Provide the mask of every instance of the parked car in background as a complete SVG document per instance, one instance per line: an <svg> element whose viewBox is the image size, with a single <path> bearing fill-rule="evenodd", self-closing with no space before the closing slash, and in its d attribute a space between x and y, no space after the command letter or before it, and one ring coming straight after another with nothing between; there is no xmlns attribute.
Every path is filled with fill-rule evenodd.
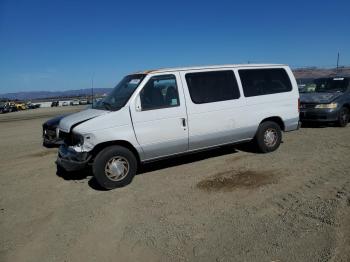
<svg viewBox="0 0 350 262"><path fill-rule="evenodd" d="M88 104L88 100L84 99L81 99L79 102L80 105L87 105Z"/></svg>
<svg viewBox="0 0 350 262"><path fill-rule="evenodd" d="M60 121L63 118L68 115L67 114L63 115L57 116L43 123L42 128L43 146L48 148L59 147L62 143L63 141L57 135L57 128Z"/></svg>
<svg viewBox="0 0 350 262"><path fill-rule="evenodd" d="M18 111L19 110L26 110L27 108L26 104L24 103L16 103L15 105Z"/></svg>
<svg viewBox="0 0 350 262"><path fill-rule="evenodd" d="M0 113L7 113L7 110L4 102L0 102Z"/></svg>
<svg viewBox="0 0 350 262"><path fill-rule="evenodd" d="M0 113L6 113L18 111L16 104L13 102L3 102L0 106Z"/></svg>
<svg viewBox="0 0 350 262"><path fill-rule="evenodd" d="M75 99L71 101L70 104L71 105L76 106L74 105L79 105L79 100L77 99Z"/></svg>
<svg viewBox="0 0 350 262"><path fill-rule="evenodd" d="M40 104L38 104L28 103L27 106L28 109L35 109L40 108Z"/></svg>
<svg viewBox="0 0 350 262"><path fill-rule="evenodd" d="M62 104L62 106L69 106L69 103L66 101L65 100Z"/></svg>
<svg viewBox="0 0 350 262"><path fill-rule="evenodd" d="M314 88L300 92L300 120L303 122L335 122L339 127L344 127L348 124L350 115L350 78L346 77L334 77L332 78L322 78L316 79L312 85Z"/></svg>
<svg viewBox="0 0 350 262"><path fill-rule="evenodd" d="M52 101L51 106L52 107L58 107L59 105L59 101Z"/></svg>
<svg viewBox="0 0 350 262"><path fill-rule="evenodd" d="M298 129L299 125L298 101L299 97L298 87L292 72L287 65L233 65L164 69L141 72L129 75L122 79L112 92L92 108L67 116L60 120L57 131L59 136L64 142L59 149L57 163L58 167L70 171L81 169L91 164L94 176L101 186L108 189L126 185L130 183L137 170L138 164L176 155L190 153L227 144L239 143L253 141L259 151L265 153L275 151L280 145L282 138L282 131L292 131Z"/></svg>

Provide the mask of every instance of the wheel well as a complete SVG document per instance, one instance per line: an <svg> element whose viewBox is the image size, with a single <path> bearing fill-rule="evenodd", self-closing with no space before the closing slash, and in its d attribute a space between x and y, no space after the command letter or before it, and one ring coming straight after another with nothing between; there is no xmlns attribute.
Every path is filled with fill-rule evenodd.
<svg viewBox="0 0 350 262"><path fill-rule="evenodd" d="M283 131L285 130L285 126L283 120L279 117L275 116L273 117L266 118L260 122L262 123L267 121L271 121L277 123Z"/></svg>
<svg viewBox="0 0 350 262"><path fill-rule="evenodd" d="M350 110L350 104L344 104L343 107L345 107Z"/></svg>
<svg viewBox="0 0 350 262"><path fill-rule="evenodd" d="M122 140L118 140L114 141L110 141L101 143L97 145L96 145L92 151L92 158L95 158L98 153L105 148L109 146L117 145L122 146L129 149L132 153L133 152L137 159L138 163L140 163L140 157L138 152L133 145L129 142Z"/></svg>

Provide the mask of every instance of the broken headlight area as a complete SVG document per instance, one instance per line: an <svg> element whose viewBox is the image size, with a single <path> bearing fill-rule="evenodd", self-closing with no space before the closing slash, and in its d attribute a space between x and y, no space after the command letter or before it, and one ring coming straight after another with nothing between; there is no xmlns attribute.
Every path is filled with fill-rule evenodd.
<svg viewBox="0 0 350 262"><path fill-rule="evenodd" d="M84 144L84 136L80 134L72 133L74 132L69 132L69 133L59 130L58 133L58 138L62 139L66 145L71 146L80 146Z"/></svg>
<svg viewBox="0 0 350 262"><path fill-rule="evenodd" d="M71 148L66 145L61 145L58 152L58 156L56 162L57 165L63 168L67 171L72 171L79 170L84 168L88 165L91 158L90 154L86 152L78 152Z"/></svg>
<svg viewBox="0 0 350 262"><path fill-rule="evenodd" d="M58 156L61 158L68 160L80 162L83 162L89 159L90 157L90 155L86 152L76 152L75 150L64 145L61 145L58 152Z"/></svg>

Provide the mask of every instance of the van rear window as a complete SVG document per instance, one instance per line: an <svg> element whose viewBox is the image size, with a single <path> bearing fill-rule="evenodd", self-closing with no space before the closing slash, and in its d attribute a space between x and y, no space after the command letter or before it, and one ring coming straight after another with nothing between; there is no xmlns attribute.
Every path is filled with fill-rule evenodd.
<svg viewBox="0 0 350 262"><path fill-rule="evenodd" d="M286 71L280 67L276 69L243 69L239 70L239 74L242 84L244 95L246 97L265 95L279 93L288 92L292 90L292 85L290 81L289 77Z"/></svg>
<svg viewBox="0 0 350 262"><path fill-rule="evenodd" d="M227 70L223 71L218 71L202 72L190 73L186 74L186 80L189 90L191 98L194 103L199 104L215 102L236 99L240 97L239 91L236 79L232 70Z"/></svg>

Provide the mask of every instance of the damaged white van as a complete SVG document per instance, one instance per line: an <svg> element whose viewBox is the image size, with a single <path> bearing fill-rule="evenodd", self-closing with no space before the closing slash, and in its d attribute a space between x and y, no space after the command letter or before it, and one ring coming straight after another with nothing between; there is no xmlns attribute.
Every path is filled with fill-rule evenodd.
<svg viewBox="0 0 350 262"><path fill-rule="evenodd" d="M67 171L73 171L91 165L96 179L102 187L109 189L129 184L136 173L140 163L192 152L228 144L245 142L253 140L261 152L272 152L279 147L282 137L282 131L291 131L299 128L299 96L297 84L290 68L286 65L248 64L246 65L229 65L163 69L135 73L125 76L111 93L92 108L62 118L57 128L57 136L64 141L58 152L57 165Z"/></svg>

